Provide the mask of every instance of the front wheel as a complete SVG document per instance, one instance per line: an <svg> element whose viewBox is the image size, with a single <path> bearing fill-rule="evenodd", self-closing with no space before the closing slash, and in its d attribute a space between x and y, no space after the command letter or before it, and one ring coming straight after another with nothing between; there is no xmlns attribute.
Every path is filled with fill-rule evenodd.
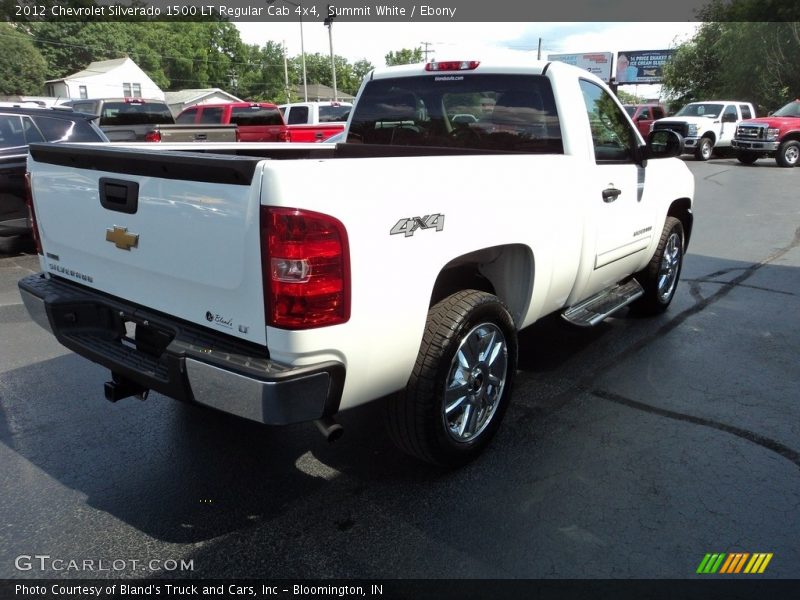
<svg viewBox="0 0 800 600"><path fill-rule="evenodd" d="M674 296L682 266L685 240L683 225L679 220L673 217L667 217L656 252L647 267L636 275L636 279L644 289L644 294L633 306L634 310L640 314L653 315L664 312L668 307Z"/></svg>
<svg viewBox="0 0 800 600"><path fill-rule="evenodd" d="M516 329L508 309L495 295L475 290L464 290L446 298L429 309L425 332L417 359L406 389L392 396L387 403L387 424L390 437L401 450L424 461L447 467L460 466L476 458L495 435L508 404L517 363L517 344Z"/></svg>
<svg viewBox="0 0 800 600"><path fill-rule="evenodd" d="M710 159L712 155L713 151L713 144L711 139L707 137L702 137L699 141L695 153L695 159L702 161L706 161Z"/></svg>
<svg viewBox="0 0 800 600"><path fill-rule="evenodd" d="M793 140L789 140L782 143L779 147L776 156L776 162L780 167L789 168L794 167L800 159L800 142Z"/></svg>

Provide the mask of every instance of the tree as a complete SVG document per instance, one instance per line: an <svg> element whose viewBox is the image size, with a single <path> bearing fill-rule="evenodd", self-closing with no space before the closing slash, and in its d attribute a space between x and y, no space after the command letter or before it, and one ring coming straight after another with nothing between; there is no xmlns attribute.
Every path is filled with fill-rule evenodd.
<svg viewBox="0 0 800 600"><path fill-rule="evenodd" d="M35 95L42 92L44 85L46 70L46 63L40 52L36 49L29 36L19 32L12 26L6 23L0 22L0 56L4 57L0 63L0 94L7 95Z"/></svg>
<svg viewBox="0 0 800 600"><path fill-rule="evenodd" d="M423 62L423 52L421 47L411 49L404 48L396 52L392 51L385 55L386 66L402 65Z"/></svg>
<svg viewBox="0 0 800 600"><path fill-rule="evenodd" d="M751 101L758 106L759 112L775 109L790 99L800 96L800 71L796 68L800 61L800 3L777 0L715 0L701 11L702 24L693 39L677 48L676 54L664 68L664 87L674 98L676 104L715 98L732 98Z"/></svg>

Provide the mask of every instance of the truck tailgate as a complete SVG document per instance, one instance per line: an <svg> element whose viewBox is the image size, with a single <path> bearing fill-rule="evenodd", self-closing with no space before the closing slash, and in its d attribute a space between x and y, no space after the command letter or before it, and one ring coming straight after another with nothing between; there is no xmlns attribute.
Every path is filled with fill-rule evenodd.
<svg viewBox="0 0 800 600"><path fill-rule="evenodd" d="M42 268L47 273L210 329L260 344L265 344L265 323L261 272L259 207L262 169L257 158L177 152L69 145L33 145L29 165L36 217L44 253Z"/></svg>

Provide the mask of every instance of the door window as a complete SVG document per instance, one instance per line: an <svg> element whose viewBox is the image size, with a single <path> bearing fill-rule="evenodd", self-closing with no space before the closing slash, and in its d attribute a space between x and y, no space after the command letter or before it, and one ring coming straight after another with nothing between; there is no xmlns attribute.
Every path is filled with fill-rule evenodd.
<svg viewBox="0 0 800 600"><path fill-rule="evenodd" d="M636 136L622 110L608 93L604 89L592 82L581 80L580 85L588 116L594 148L596 161L601 162L631 162L635 159L634 150L636 143Z"/></svg>

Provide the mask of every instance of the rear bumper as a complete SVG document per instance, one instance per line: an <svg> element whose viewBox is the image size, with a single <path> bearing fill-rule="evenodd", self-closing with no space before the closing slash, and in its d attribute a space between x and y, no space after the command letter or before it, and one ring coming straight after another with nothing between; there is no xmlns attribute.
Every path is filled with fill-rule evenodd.
<svg viewBox="0 0 800 600"><path fill-rule="evenodd" d="M271 361L265 348L241 342L71 283L37 274L23 279L18 283L22 299L32 319L55 336L60 343L74 352L108 368L117 375L144 387L183 401L194 402L265 424L281 425L312 420L335 414L338 410L345 378L345 367L339 362L328 362L304 367L290 367ZM136 328L132 338L130 330Z"/></svg>

